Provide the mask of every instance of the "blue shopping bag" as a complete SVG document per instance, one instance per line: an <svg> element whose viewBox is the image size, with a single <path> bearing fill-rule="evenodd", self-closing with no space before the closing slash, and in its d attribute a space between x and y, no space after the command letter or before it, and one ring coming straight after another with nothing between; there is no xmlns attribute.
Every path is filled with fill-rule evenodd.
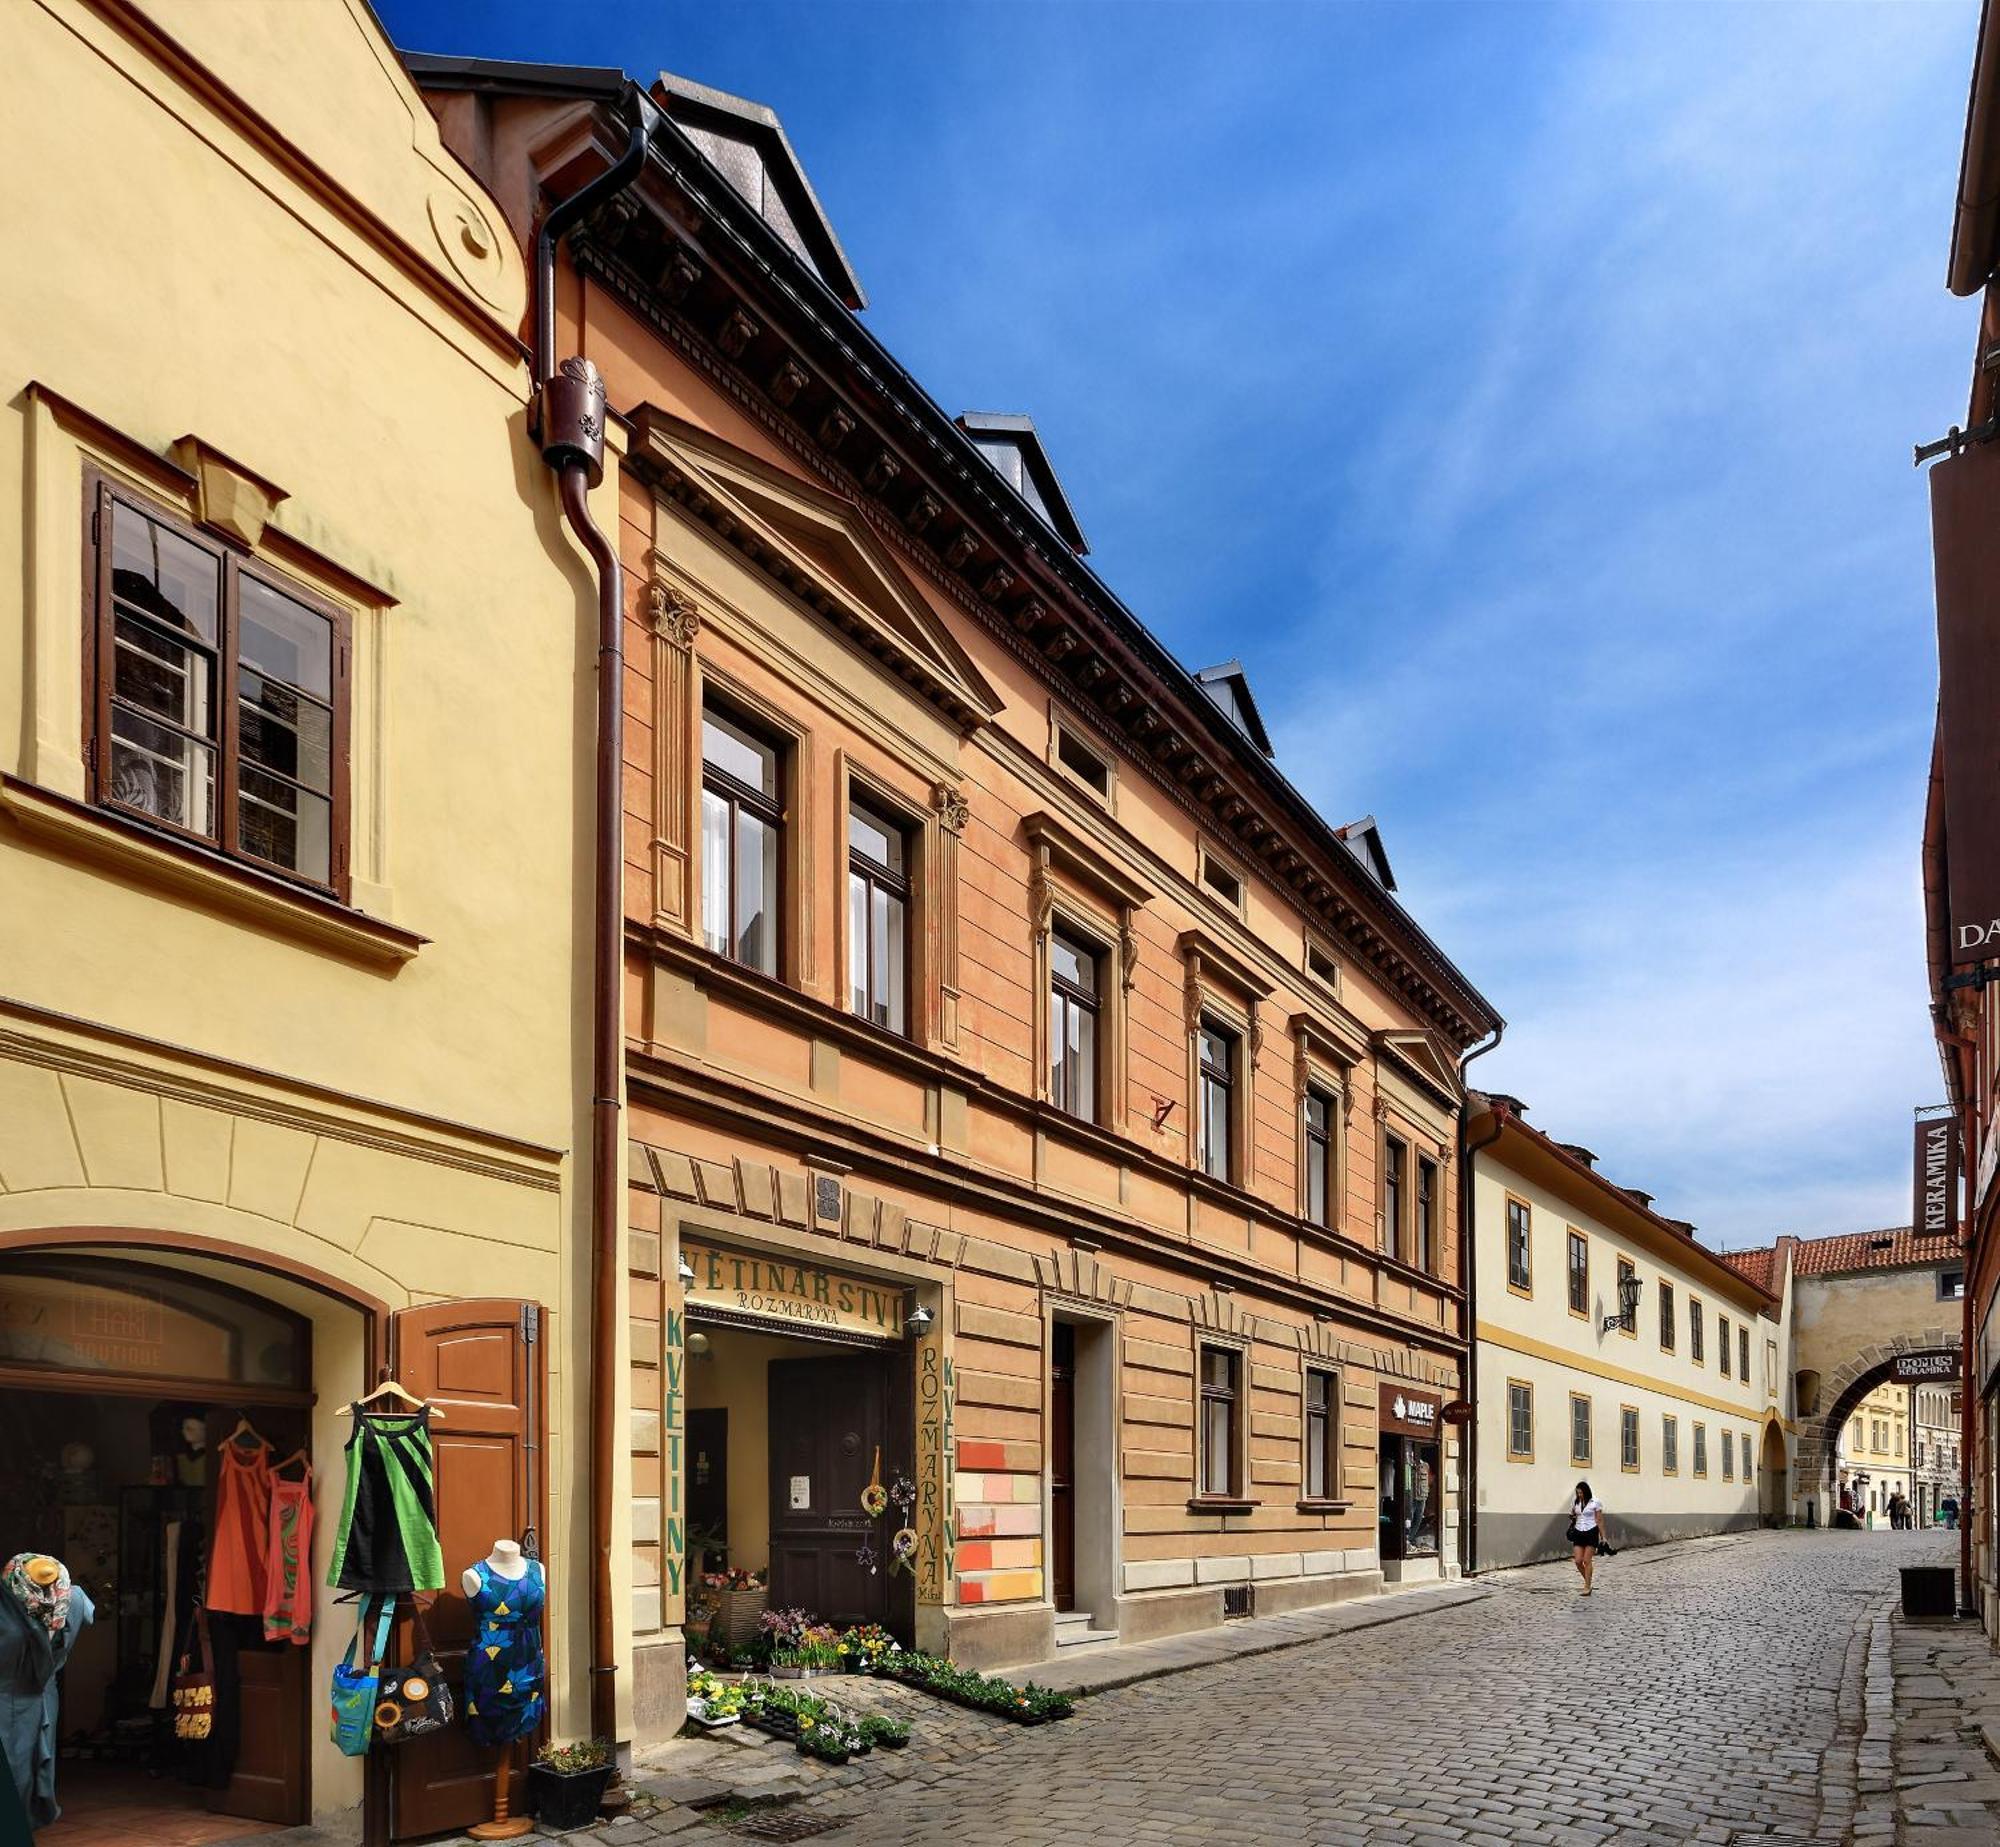
<svg viewBox="0 0 2000 1847"><path fill-rule="evenodd" d="M375 1600L363 1599L355 1631L340 1662L333 1669L331 1693L331 1739L345 1756L358 1757L366 1754L372 1738L382 1661L385 1655L396 1601L393 1595L379 1599L379 1613L374 1641L362 1667L355 1667L356 1646L363 1642Z"/></svg>

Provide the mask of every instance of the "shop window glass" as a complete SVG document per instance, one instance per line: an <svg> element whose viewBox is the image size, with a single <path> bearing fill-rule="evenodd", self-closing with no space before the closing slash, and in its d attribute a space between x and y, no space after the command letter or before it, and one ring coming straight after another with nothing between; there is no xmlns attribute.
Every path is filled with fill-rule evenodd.
<svg viewBox="0 0 2000 1847"><path fill-rule="evenodd" d="M305 1325L287 1312L222 1285L161 1268L106 1260L37 1257L0 1261L0 1364L85 1374L139 1376L233 1387L302 1390L308 1385Z"/></svg>

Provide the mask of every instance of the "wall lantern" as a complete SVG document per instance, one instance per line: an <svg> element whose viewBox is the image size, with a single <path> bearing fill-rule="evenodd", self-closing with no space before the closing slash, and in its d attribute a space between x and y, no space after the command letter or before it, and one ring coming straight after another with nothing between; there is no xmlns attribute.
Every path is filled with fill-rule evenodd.
<svg viewBox="0 0 2000 1847"><path fill-rule="evenodd" d="M686 1335L686 1351L691 1358L704 1359L710 1356L712 1343L707 1333L699 1329L693 1329Z"/></svg>
<svg viewBox="0 0 2000 1847"><path fill-rule="evenodd" d="M934 1313L929 1307L920 1305L906 1318L905 1327L913 1335L921 1336L927 1332L934 1322Z"/></svg>
<svg viewBox="0 0 2000 1847"><path fill-rule="evenodd" d="M685 1257L681 1256L678 1260L677 1270L678 1280L684 1289L696 1281L696 1273Z"/></svg>
<svg viewBox="0 0 2000 1847"><path fill-rule="evenodd" d="M1642 1286L1637 1274L1628 1274L1620 1278L1618 1285L1620 1312L1603 1318L1600 1331L1607 1334L1615 1329L1635 1327Z"/></svg>

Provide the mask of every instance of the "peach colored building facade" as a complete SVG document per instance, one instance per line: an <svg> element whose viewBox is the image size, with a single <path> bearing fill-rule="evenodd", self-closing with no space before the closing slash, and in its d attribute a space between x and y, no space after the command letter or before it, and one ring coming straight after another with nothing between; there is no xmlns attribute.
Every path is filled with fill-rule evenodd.
<svg viewBox="0 0 2000 1847"><path fill-rule="evenodd" d="M1186 674L1082 563L1081 534L1026 420L945 417L864 330L857 287L774 117L673 78L652 88L665 113L643 179L564 253L560 344L599 365L625 436L618 486L630 597L625 639L630 1418L628 1642L635 1736L677 1726L691 1608L713 1627L703 1568L769 1572L769 1600L887 1624L918 1644L984 1666L1330 1601L1458 1567L1459 1444L1444 1409L1465 1392L1466 1327L1458 1229L1460 1060L1499 1019L1401 908L1374 827L1329 828L1278 775L1241 674ZM445 134L528 237L537 211L604 167L625 136L616 74L417 60Z"/></svg>

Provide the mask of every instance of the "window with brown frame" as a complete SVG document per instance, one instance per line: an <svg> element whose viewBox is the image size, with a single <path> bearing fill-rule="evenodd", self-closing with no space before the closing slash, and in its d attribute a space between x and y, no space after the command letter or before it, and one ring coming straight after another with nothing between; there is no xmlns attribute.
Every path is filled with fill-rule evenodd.
<svg viewBox="0 0 2000 1847"><path fill-rule="evenodd" d="M1509 1289L1526 1294L1531 1290L1531 1211L1525 1202L1510 1198L1507 1202L1507 1282Z"/></svg>
<svg viewBox="0 0 2000 1847"><path fill-rule="evenodd" d="M1099 957L1096 951L1057 925L1049 936L1050 1017L1049 1064L1050 1099L1058 1108L1085 1121L1097 1121L1098 1109L1097 1057L1100 1007Z"/></svg>
<svg viewBox="0 0 2000 1847"><path fill-rule="evenodd" d="M1733 1479L1734 1471L1734 1440L1732 1431L1725 1429L1720 1434L1722 1480L1729 1481Z"/></svg>
<svg viewBox="0 0 2000 1847"><path fill-rule="evenodd" d="M1690 1358L1695 1365L1702 1365L1704 1360L1704 1335L1702 1303L1699 1298L1690 1296L1688 1304L1690 1349Z"/></svg>
<svg viewBox="0 0 2000 1847"><path fill-rule="evenodd" d="M1576 1229L1569 1229L1567 1236L1568 1269L1567 1274L1568 1309L1572 1315L1587 1316L1589 1311L1589 1249L1587 1237Z"/></svg>
<svg viewBox="0 0 2000 1847"><path fill-rule="evenodd" d="M1305 1218L1321 1227L1331 1224L1330 1213L1336 1186L1334 1156L1333 1126L1337 1119L1338 1104L1325 1092L1316 1088L1307 1088L1302 1108L1302 1128L1305 1163Z"/></svg>
<svg viewBox="0 0 2000 1847"><path fill-rule="evenodd" d="M1236 1036L1205 1017L1198 1031L1199 1075L1199 1160L1202 1172L1226 1182L1234 1177L1233 1117L1237 1046Z"/></svg>
<svg viewBox="0 0 2000 1847"><path fill-rule="evenodd" d="M1508 1420L1507 1425L1507 1456L1514 1460L1533 1460L1533 1388L1528 1383L1510 1380L1507 1385Z"/></svg>
<svg viewBox="0 0 2000 1847"><path fill-rule="evenodd" d="M850 801L848 950L850 1011L894 1033L908 1031L908 922L910 887L906 828L869 803L858 798Z"/></svg>
<svg viewBox="0 0 2000 1847"><path fill-rule="evenodd" d="M1325 1500L1339 1498L1338 1377L1333 1371L1308 1367L1304 1383L1304 1499Z"/></svg>
<svg viewBox="0 0 2000 1847"><path fill-rule="evenodd" d="M1236 1498L1240 1491L1241 1353L1234 1348L1203 1345L1200 1350L1200 1494L1207 1497Z"/></svg>
<svg viewBox="0 0 2000 1847"><path fill-rule="evenodd" d="M1673 1353L1676 1349L1677 1332L1676 1325L1676 1299L1673 1285L1662 1278L1659 1284L1659 1343L1662 1352Z"/></svg>
<svg viewBox="0 0 2000 1847"><path fill-rule="evenodd" d="M1383 1145L1383 1248L1389 1256L1400 1259L1404 1257L1407 1146L1401 1139L1393 1135L1385 1135Z"/></svg>
<svg viewBox="0 0 2000 1847"><path fill-rule="evenodd" d="M1730 1377L1731 1365L1731 1329L1729 1319L1725 1316L1718 1314L1717 1319L1718 1365L1719 1376L1725 1378Z"/></svg>
<svg viewBox="0 0 2000 1847"><path fill-rule="evenodd" d="M1747 1325L1739 1323L1738 1332L1738 1377L1745 1383L1750 1383L1750 1333Z"/></svg>
<svg viewBox="0 0 2000 1847"><path fill-rule="evenodd" d="M1590 1397L1572 1392L1570 1396L1571 1424L1571 1465L1578 1467L1588 1467L1592 1460L1592 1407Z"/></svg>
<svg viewBox="0 0 2000 1847"><path fill-rule="evenodd" d="M1678 1419L1672 1414L1663 1414L1661 1436L1662 1472L1673 1477L1678 1474Z"/></svg>
<svg viewBox="0 0 2000 1847"><path fill-rule="evenodd" d="M1697 1421L1692 1425L1692 1472L1696 1478L1706 1478L1708 1472L1707 1459L1706 1429L1704 1423Z"/></svg>
<svg viewBox="0 0 2000 1847"><path fill-rule="evenodd" d="M1413 1261L1418 1269L1430 1274L1436 1270L1436 1209L1438 1164L1427 1157L1418 1156L1417 1167L1414 1230L1415 1242Z"/></svg>
<svg viewBox="0 0 2000 1847"><path fill-rule="evenodd" d="M1620 1451L1622 1472L1637 1472L1641 1468L1640 1449L1639 1411L1636 1407L1622 1406L1620 1413Z"/></svg>
<svg viewBox="0 0 2000 1847"><path fill-rule="evenodd" d="M255 866L345 896L348 877L348 753L351 643L347 616L261 563L209 538L149 501L93 475L86 493L93 557L92 771L98 803Z"/></svg>
<svg viewBox="0 0 2000 1847"><path fill-rule="evenodd" d="M780 747L732 710L712 700L704 700L702 717L702 915L704 942L709 950L770 976L777 974L779 963L780 844L783 825Z"/></svg>

